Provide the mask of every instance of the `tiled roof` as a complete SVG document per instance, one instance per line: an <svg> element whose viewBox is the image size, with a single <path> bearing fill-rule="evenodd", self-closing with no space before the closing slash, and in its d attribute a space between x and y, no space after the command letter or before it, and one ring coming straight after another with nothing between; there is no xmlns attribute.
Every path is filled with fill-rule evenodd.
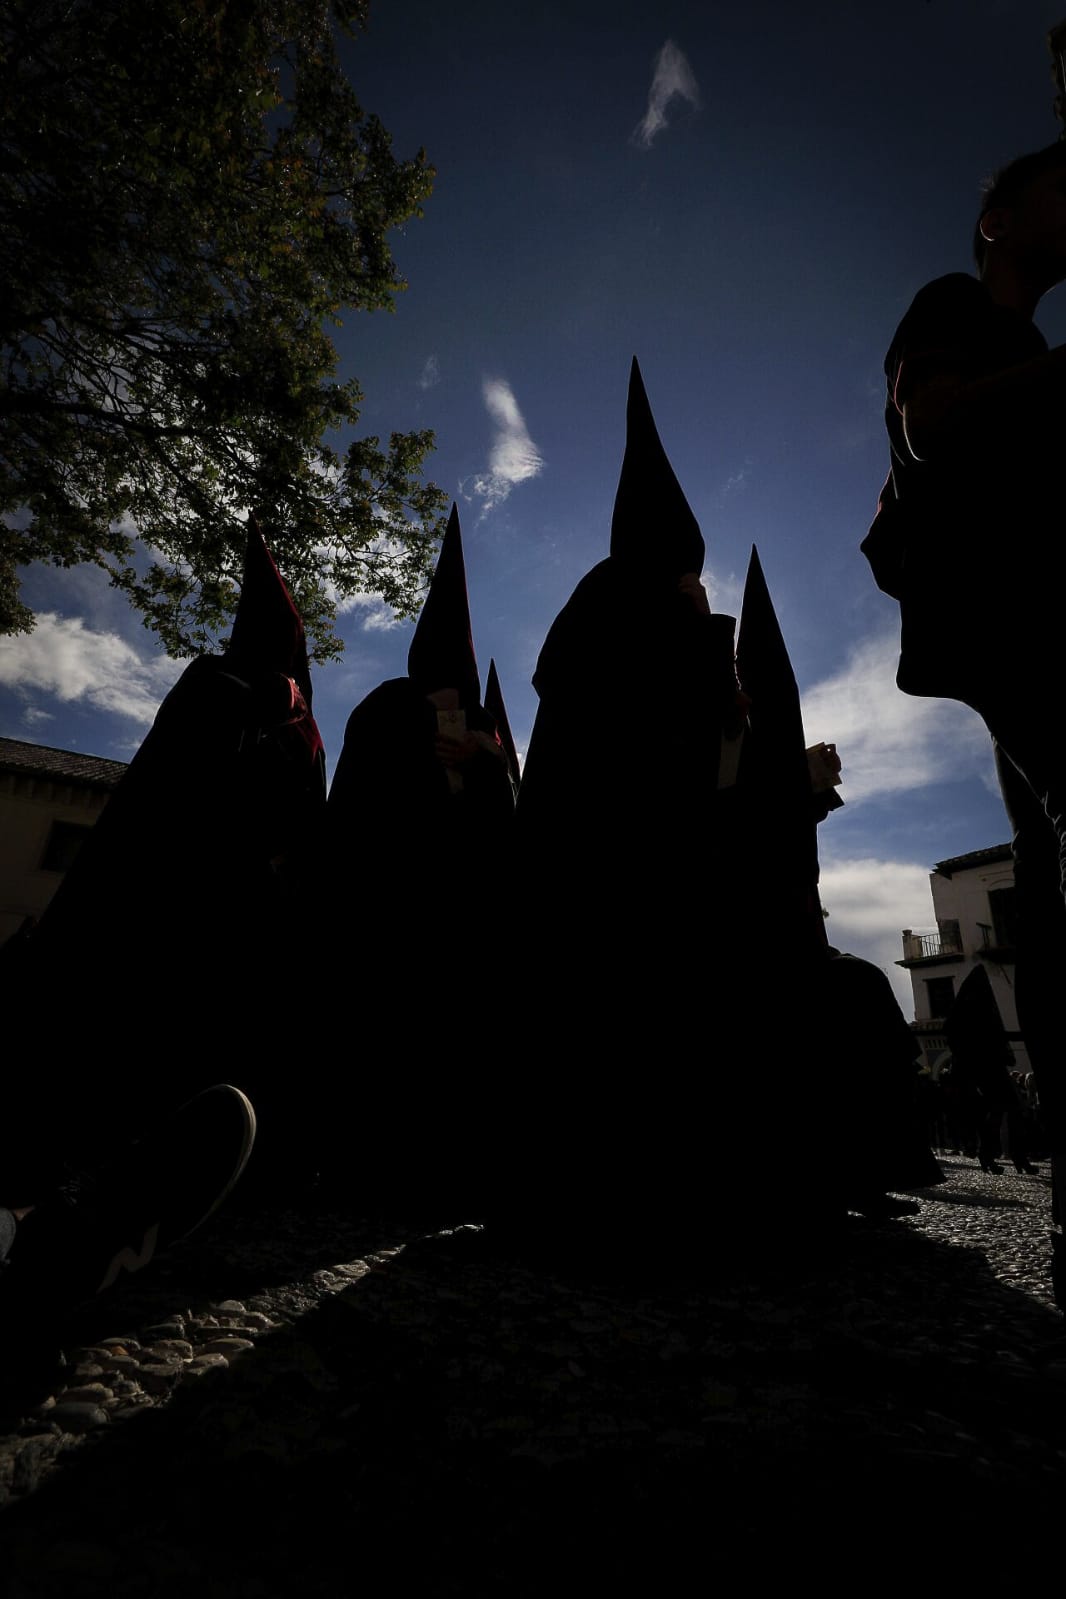
<svg viewBox="0 0 1066 1599"><path fill-rule="evenodd" d="M1004 843L968 853L935 863L935 871L949 878L956 872L979 866L1010 860L1012 856L1010 844Z"/></svg>
<svg viewBox="0 0 1066 1599"><path fill-rule="evenodd" d="M127 768L127 763L69 750L58 749L14 739L0 738L0 772L83 784L94 788L109 789L116 787Z"/></svg>

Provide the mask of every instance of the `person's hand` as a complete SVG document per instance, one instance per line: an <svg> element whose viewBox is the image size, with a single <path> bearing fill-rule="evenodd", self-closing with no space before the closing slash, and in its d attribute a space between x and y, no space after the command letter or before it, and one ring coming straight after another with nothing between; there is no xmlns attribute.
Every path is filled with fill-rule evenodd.
<svg viewBox="0 0 1066 1599"><path fill-rule="evenodd" d="M842 763L835 744L827 744L823 742L809 748L806 752L813 785L817 789L836 786L833 780L840 778Z"/></svg>
<svg viewBox="0 0 1066 1599"><path fill-rule="evenodd" d="M841 774L842 764L835 743L826 744L822 742L818 747L825 762L835 774Z"/></svg>
<svg viewBox="0 0 1066 1599"><path fill-rule="evenodd" d="M470 731L457 738L437 733L435 740L435 752L439 760L449 769L456 769L462 766L477 752L476 735Z"/></svg>
<svg viewBox="0 0 1066 1599"><path fill-rule="evenodd" d="M458 738L440 734L435 738L435 753L445 767L453 770L460 768L478 755L488 753L506 762L506 757L497 741L490 734L480 731L469 730Z"/></svg>

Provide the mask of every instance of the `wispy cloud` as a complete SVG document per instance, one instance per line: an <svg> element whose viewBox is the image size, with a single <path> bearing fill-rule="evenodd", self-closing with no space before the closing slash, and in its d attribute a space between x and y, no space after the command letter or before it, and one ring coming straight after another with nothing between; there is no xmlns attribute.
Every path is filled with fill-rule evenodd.
<svg viewBox="0 0 1066 1599"><path fill-rule="evenodd" d="M705 566L702 575L702 581L707 591L709 601L712 611L739 617L743 590L743 583L734 572L720 573Z"/></svg>
<svg viewBox="0 0 1066 1599"><path fill-rule="evenodd" d="M362 618L360 625L362 631L370 632L389 631L400 626L401 622L394 611L379 596L362 593L357 593L337 599L337 615L360 613Z"/></svg>
<svg viewBox="0 0 1066 1599"><path fill-rule="evenodd" d="M431 354L426 360L418 381L419 388L425 391L437 385L440 381L439 361L436 355Z"/></svg>
<svg viewBox="0 0 1066 1599"><path fill-rule="evenodd" d="M152 722L161 700L187 664L161 656L142 655L117 633L93 631L79 618L64 618L52 612L39 613L35 630L30 635L0 639L0 683L25 697L35 693L51 694L64 703L80 703L100 711L124 716L146 727ZM26 714L32 723L48 713L32 705Z"/></svg>
<svg viewBox="0 0 1066 1599"><path fill-rule="evenodd" d="M990 738L976 714L957 702L905 696L895 686L899 634L894 629L867 639L854 647L841 671L803 693L803 721L808 744L821 740L836 742L844 766L845 794L849 805L864 798L918 789L933 783L975 776L985 779L991 767Z"/></svg>
<svg viewBox="0 0 1066 1599"><path fill-rule="evenodd" d="M679 96L697 109L700 103L698 86L687 59L673 41L668 38L657 55L645 114L632 136L634 142L642 148L649 149L655 137L666 125L666 110L671 101Z"/></svg>
<svg viewBox="0 0 1066 1599"><path fill-rule="evenodd" d="M724 506L729 499L743 493L746 489L752 477L752 470L755 464L755 458L748 454L734 471L729 474L722 483L718 493L718 500L719 506Z"/></svg>
<svg viewBox="0 0 1066 1599"><path fill-rule="evenodd" d="M496 428L487 471L472 478L472 493L463 496L468 499L476 497L483 501L483 516L507 499L513 487L540 474L544 466L543 458L531 438L510 385L502 379L486 378L483 383L483 400Z"/></svg>

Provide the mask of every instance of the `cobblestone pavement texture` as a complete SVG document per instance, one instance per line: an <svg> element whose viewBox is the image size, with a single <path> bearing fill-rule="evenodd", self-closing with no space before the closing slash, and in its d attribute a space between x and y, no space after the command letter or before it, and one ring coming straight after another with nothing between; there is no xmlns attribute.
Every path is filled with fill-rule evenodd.
<svg viewBox="0 0 1066 1599"><path fill-rule="evenodd" d="M609 1272L588 1263L553 1269L493 1247L490 1234L437 1217L433 1226L233 1205L200 1237L74 1318L56 1380L0 1441L0 1591L14 1599L91 1595L271 1599L275 1595L545 1593L585 1586L591 1591L677 1593L725 1581L815 1580L828 1589L952 1575L1034 1577L1066 1527L1066 1337L1048 1288L1049 1168L1034 1176L985 1176L971 1159L947 1156L945 1185L922 1193L919 1217L876 1225L852 1218L842 1235L817 1251L804 1236L802 1200L781 1224L794 1235L772 1269L707 1271L695 1239L686 1246L687 1267L662 1273L645 1245Z"/></svg>

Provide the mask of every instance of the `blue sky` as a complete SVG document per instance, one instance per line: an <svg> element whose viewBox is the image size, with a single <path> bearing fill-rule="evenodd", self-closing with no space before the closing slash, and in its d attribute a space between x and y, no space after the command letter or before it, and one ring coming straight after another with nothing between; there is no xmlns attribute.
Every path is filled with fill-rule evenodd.
<svg viewBox="0 0 1066 1599"><path fill-rule="evenodd" d="M663 441L704 532L712 607L735 614L751 544L756 541L802 688L808 741L836 740L844 763L844 807L821 828L824 897L833 942L878 961L909 996L908 980L894 968L901 928L932 925L927 873L936 859L1005 840L1008 832L981 723L961 706L903 698L895 689L896 607L876 589L859 549L887 468L882 360L895 326L920 284L944 272L967 269L978 182L998 164L1057 136L1045 32L1066 13L1065 0L921 0L644 4L625 0L375 1L369 33L345 49L357 95L389 128L401 157L424 145L439 174L424 216L393 237L395 254L410 285L393 314L353 315L339 334L342 376L357 376L366 396L361 432L433 427L432 478L459 502L481 676L495 655L519 748L524 749L537 705L530 681L543 635L580 576L605 554L622 449L628 361L637 354ZM177 671L95 570L28 572L25 597L43 613L34 636L0 642L0 733L128 759ZM382 679L403 674L410 631L372 602L344 614L345 658L316 672L315 707L333 767L351 707ZM1050 343L1066 341L1066 289L1037 313ZM998 637L990 571L990 642Z"/></svg>

